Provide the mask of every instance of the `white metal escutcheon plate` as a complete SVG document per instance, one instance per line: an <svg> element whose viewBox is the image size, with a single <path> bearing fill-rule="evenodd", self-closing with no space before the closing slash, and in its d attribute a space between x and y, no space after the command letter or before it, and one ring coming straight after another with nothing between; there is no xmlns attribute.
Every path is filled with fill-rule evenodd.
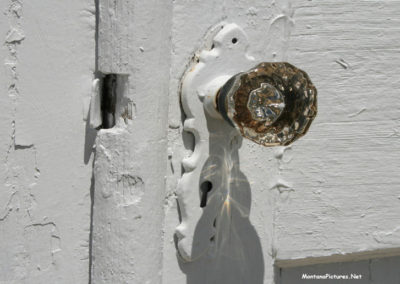
<svg viewBox="0 0 400 284"><path fill-rule="evenodd" d="M215 27L211 32L210 38L206 38L206 46L197 55L187 70L182 80L181 99L186 118L184 125L184 130L193 133L195 140L195 147L191 156L181 161L185 171L178 184L178 200L181 217L181 223L176 229L179 255L186 261L193 261L206 254L212 254L217 232L221 215L224 210L229 210L230 194L232 180L231 175L238 171L238 156L237 151L240 146L242 139L237 130L229 125L215 110L213 106L213 98L220 87L232 76L254 66L254 59L247 55L248 41L247 37L243 30L235 24L222 23ZM206 206L200 208L201 188L204 182L209 182L212 187L207 196Z"/></svg>

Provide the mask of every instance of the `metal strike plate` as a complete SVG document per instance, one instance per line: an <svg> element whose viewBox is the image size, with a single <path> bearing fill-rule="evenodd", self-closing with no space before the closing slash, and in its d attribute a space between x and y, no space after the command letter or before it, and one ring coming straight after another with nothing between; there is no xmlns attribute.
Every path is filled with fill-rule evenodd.
<svg viewBox="0 0 400 284"><path fill-rule="evenodd" d="M248 218L250 205L248 199L250 187L244 175L240 172L238 152L243 137L264 146L288 145L305 134L317 113L316 89L305 72L286 62L261 63L256 66L254 58L247 54L248 40L243 30L235 24L221 24L212 31L207 46L196 55L182 78L181 101L186 117L183 130L193 133L195 144L193 154L182 161L184 172L178 184L177 194L182 223L176 228L177 245L180 256L186 261L192 261L207 253L212 254L211 248L218 249L215 243L221 228L226 226L221 220L222 216L232 214L232 209L241 217Z"/></svg>

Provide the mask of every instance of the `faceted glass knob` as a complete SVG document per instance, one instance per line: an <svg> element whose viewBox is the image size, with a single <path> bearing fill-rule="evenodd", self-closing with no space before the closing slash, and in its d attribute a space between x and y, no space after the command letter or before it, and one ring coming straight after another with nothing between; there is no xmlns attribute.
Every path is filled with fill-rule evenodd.
<svg viewBox="0 0 400 284"><path fill-rule="evenodd" d="M305 72L286 62L278 63L262 63L246 72L237 74L227 81L217 94L217 109L228 123L239 130L242 136L262 145L267 146L288 145L306 133L317 113L317 90Z"/></svg>
<svg viewBox="0 0 400 284"><path fill-rule="evenodd" d="M271 85L267 83L261 83L260 88L251 91L249 95L247 106L250 112L253 119L259 121L265 122L265 125L270 125L278 119L283 110L285 106L284 97L276 88Z"/></svg>

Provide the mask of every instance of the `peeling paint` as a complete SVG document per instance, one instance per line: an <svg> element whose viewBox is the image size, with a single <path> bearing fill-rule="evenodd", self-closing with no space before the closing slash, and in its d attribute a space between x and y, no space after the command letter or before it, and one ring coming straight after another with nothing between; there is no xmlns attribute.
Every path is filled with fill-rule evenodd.
<svg viewBox="0 0 400 284"><path fill-rule="evenodd" d="M6 37L6 38L5 42L10 44L14 44L19 43L26 38L22 30L16 28L12 28L8 33Z"/></svg>
<svg viewBox="0 0 400 284"><path fill-rule="evenodd" d="M373 237L376 242L381 244L385 244L398 245L400 241L400 226L390 231L383 231L375 232L373 233Z"/></svg>
<svg viewBox="0 0 400 284"><path fill-rule="evenodd" d="M344 59L340 58L341 59L335 60L336 63L340 65L343 69L348 69L350 66Z"/></svg>
<svg viewBox="0 0 400 284"><path fill-rule="evenodd" d="M294 191L294 190L291 185L290 185L285 181L281 179L280 179L274 183L270 189L273 190L273 189L277 189L279 192L280 193Z"/></svg>
<svg viewBox="0 0 400 284"><path fill-rule="evenodd" d="M56 265L57 258L57 254L61 252L61 240L58 233L57 226L52 222L48 222L44 223L35 223L24 226L24 232L25 246L30 259L31 265L36 267L40 270L48 270L51 265Z"/></svg>

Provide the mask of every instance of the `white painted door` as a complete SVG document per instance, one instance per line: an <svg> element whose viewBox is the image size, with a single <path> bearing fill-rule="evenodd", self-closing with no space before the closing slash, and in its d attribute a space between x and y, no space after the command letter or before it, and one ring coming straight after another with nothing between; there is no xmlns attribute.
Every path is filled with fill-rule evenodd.
<svg viewBox="0 0 400 284"><path fill-rule="evenodd" d="M379 260L375 257L399 255L399 183L400 179L399 142L400 100L398 94L400 83L397 77L400 59L398 41L400 34L397 27L400 1L173 1L171 76L170 82L169 143L170 166L167 188L168 204L166 208L164 244L163 283L303 283L297 272L342 274L349 273L362 274L364 278L357 283L399 283L399 258ZM264 148L245 139L239 151L240 170L248 182L250 201L250 216L246 221L232 220L230 230L221 229L225 234L222 238L226 241L219 247L218 256L206 256L189 264L177 261L173 235L175 228L179 223L174 193L181 175L179 163L193 145L181 143L188 140L179 123L181 116L179 105L179 84L188 62L195 51L200 48L209 28L222 21L235 23L244 29L250 41L249 53L259 61L287 61L306 71L318 90L318 114L308 133L290 147ZM293 270L286 267L328 262L326 266ZM359 260L364 262L340 264L341 270L333 262Z"/></svg>
<svg viewBox="0 0 400 284"><path fill-rule="evenodd" d="M0 283L252 283L308 283L304 275L362 275L362 279L348 283L399 283L400 227L400 188L399 94L400 39L399 21L400 1L365 1L215 0L133 1L126 0L68 1L38 1L2 0L1 5L0 28L4 44L0 51L4 69L0 69L1 101L0 129L2 161L0 203ZM318 91L318 114L306 136L287 147L265 148L244 138L235 157L236 194L240 193L239 204L232 202L230 211L222 210L216 226L217 237L206 240L208 249L193 261L184 261L177 251L176 229L180 222L177 194L178 184L183 175L182 160L192 155L195 145L192 135L182 129L186 116L180 102L182 78L196 52L205 48L212 28L222 23L235 24L243 30L249 41L247 53L254 57L254 62L289 62L307 72ZM98 78L104 83L106 74L116 74L115 97L114 123L108 129L91 129L89 109L93 79ZM198 250L197 238L203 234L194 234L192 251ZM199 231L214 224L195 223ZM243 205L248 214L242 214Z"/></svg>

